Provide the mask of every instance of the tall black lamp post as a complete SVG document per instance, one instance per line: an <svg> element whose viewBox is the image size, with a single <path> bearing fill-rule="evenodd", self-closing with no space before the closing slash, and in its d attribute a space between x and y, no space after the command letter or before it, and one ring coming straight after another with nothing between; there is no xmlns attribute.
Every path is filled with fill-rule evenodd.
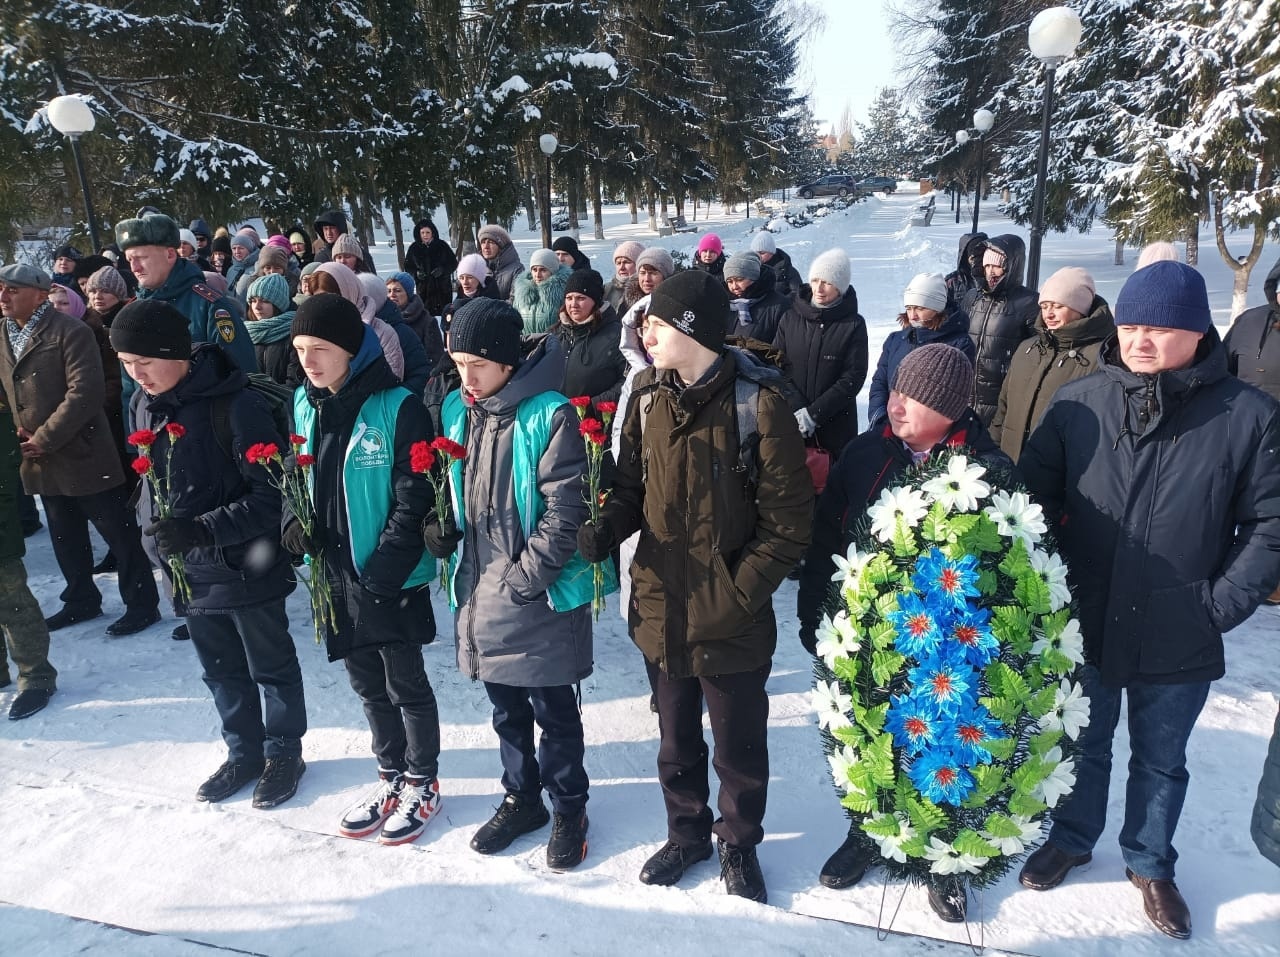
<svg viewBox="0 0 1280 957"><path fill-rule="evenodd" d="M1031 238L1028 255L1026 285L1031 290L1038 290L1042 242L1045 229L1045 200L1050 124L1053 105L1055 73L1058 66L1073 53L1082 36L1081 18L1072 10L1066 7L1054 7L1042 11L1031 22L1028 38L1030 50L1044 65L1044 92L1041 129L1033 203Z"/></svg>
<svg viewBox="0 0 1280 957"><path fill-rule="evenodd" d="M55 98L48 103L46 111L50 123L56 130L69 138L82 191L91 242L93 246L92 253L96 254L100 248L98 230L89 192L88 183L78 143L80 136L93 130L95 125L95 116L80 96L64 95Z"/></svg>
<svg viewBox="0 0 1280 957"><path fill-rule="evenodd" d="M973 129L978 133L979 151L971 233L977 233L979 217L980 199L983 185L985 154L985 136L994 125L995 117L993 113L986 109L978 109L973 116ZM960 130L955 135L957 143L963 146L972 138L969 130Z"/></svg>
<svg viewBox="0 0 1280 957"><path fill-rule="evenodd" d="M542 220L542 248L550 248L552 244L552 238L551 219L552 215L551 192L551 177L552 173L551 160L558 146L558 141L555 135L550 133L544 133L539 138L539 147L545 156L545 178L543 200L545 205Z"/></svg>

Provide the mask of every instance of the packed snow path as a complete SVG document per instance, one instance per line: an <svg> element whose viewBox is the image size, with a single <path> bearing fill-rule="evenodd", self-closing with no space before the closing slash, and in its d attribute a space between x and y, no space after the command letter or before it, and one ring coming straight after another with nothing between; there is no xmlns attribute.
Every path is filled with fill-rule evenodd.
<svg viewBox="0 0 1280 957"><path fill-rule="evenodd" d="M104 576L105 617L55 634L51 659L60 672L58 693L46 711L28 721L0 723L0 799L7 813L0 873L0 932L6 954L194 955L215 948L280 957L293 954L557 954L961 954L965 933L934 918L920 889L909 890L887 942L874 939L884 880L875 872L852 890L820 888L816 871L846 833L808 703L809 665L796 637L793 582L778 592L779 646L770 683L772 784L761 861L769 889L769 907L725 897L714 862L696 865L677 889L639 885L638 869L665 837L664 812L654 767L658 734L640 659L612 602L596 628L596 673L582 685L591 787L590 852L582 868L556 875L545 868L546 828L490 859L472 853L467 841L500 800L498 753L483 689L456 673L447 606L435 600L442 637L425 652L442 713L444 812L417 844L393 849L335 836L339 813L375 781L364 716L342 670L312 643L304 593L288 604L306 684L311 729L303 742L308 767L296 798L275 811L253 811L248 790L221 806L197 804L194 789L224 759L218 721L190 644L169 641L172 618L134 638L107 640L102 629L120 610L112 576ZM1248 838L1248 819L1280 688L1280 660L1274 652L1280 609L1264 608L1228 637L1228 677L1217 683L1191 744L1191 789L1178 836L1180 886L1193 910L1194 938L1185 944L1164 939L1142 915L1140 894L1125 881L1117 841L1127 736L1118 732L1109 826L1088 869L1046 895L1020 889L1014 872L984 896L985 939L991 950L1066 957L1139 953L1200 955L1280 953L1280 871L1259 856ZM862 313L871 325L872 364L900 306L900 292L914 272L949 268L961 232L942 207L929 230L905 227L916 198L905 189L776 237L803 273L815 254L840 244L850 253ZM1110 301L1131 267L1112 267L1110 239L1048 236L1044 276L1066 263L1087 266ZM47 613L56 609L61 582L44 531L28 541L31 584ZM582 246L607 276L612 247L624 238L650 238L615 207L605 224L611 240ZM1231 278L1208 246L1204 267L1219 323L1225 328ZM749 222L712 218L729 252L745 247ZM986 206L982 226L990 233L1016 230ZM683 235L661 243L691 252L698 236ZM516 233L525 262L537 238ZM391 269L391 251L378 249L379 268ZM885 921L899 895L890 887Z"/></svg>

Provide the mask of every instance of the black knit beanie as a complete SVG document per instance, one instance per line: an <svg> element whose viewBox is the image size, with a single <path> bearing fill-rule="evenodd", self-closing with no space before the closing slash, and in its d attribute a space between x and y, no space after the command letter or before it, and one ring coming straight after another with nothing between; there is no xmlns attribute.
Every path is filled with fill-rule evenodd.
<svg viewBox="0 0 1280 957"><path fill-rule="evenodd" d="M648 314L674 327L706 348L718 353L724 351L726 334L731 324L731 306L725 286L718 278L703 270L691 269L677 274L659 285L651 295Z"/></svg>
<svg viewBox="0 0 1280 957"><path fill-rule="evenodd" d="M521 336L523 324L520 312L504 301L480 297L468 302L456 311L449 329L449 352L478 356L500 364L514 366L518 364L521 356Z"/></svg>
<svg viewBox="0 0 1280 957"><path fill-rule="evenodd" d="M565 292L566 297L569 293L578 293L586 296L595 302L598 306L602 304L605 298L603 280L599 272L593 269L574 270L566 283Z"/></svg>
<svg viewBox="0 0 1280 957"><path fill-rule="evenodd" d="M138 299L124 306L117 315L110 328L110 342L116 352L161 359L189 359L192 351L192 339L188 319L169 303L152 299Z"/></svg>
<svg viewBox="0 0 1280 957"><path fill-rule="evenodd" d="M968 407L975 380L974 368L967 356L958 349L941 343L933 343L916 348L900 361L893 383L892 389L917 401L953 422L961 418Z"/></svg>
<svg viewBox="0 0 1280 957"><path fill-rule="evenodd" d="M290 326L290 338L301 335L310 336L332 342L353 356L358 353L364 340L365 328L358 308L345 298L334 293L319 293L308 297L298 308Z"/></svg>

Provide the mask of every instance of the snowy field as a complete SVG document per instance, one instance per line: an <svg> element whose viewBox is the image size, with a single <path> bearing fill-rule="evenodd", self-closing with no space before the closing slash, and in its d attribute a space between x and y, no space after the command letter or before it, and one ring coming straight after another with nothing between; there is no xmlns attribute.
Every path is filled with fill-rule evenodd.
<svg viewBox="0 0 1280 957"><path fill-rule="evenodd" d="M249 791L223 805L198 805L193 791L224 758L218 720L190 644L170 641L171 618L130 639L106 639L102 629L121 610L112 575L101 577L106 617L55 633L51 659L60 672L58 693L47 710L25 722L0 722L0 800L8 816L0 865L0 952L9 955L188 955L220 950L264 955L533 954L962 954L967 929L938 922L919 889L908 890L887 941L874 937L882 902L887 925L901 892L874 873L852 890L820 888L816 872L846 832L807 699L809 665L796 637L794 582L778 592L779 649L770 681L772 780L761 861L771 896L769 907L725 897L713 862L696 865L679 888L646 888L635 879L642 863L665 839L664 812L654 767L658 736L641 662L612 601L596 628L596 673L582 684L591 791L589 855L577 871L555 875L545 867L546 828L492 859L470 852L467 842L501 798L499 761L485 693L455 670L447 605L435 602L444 636L425 650L443 721L442 815L417 844L393 849L335 836L336 819L376 775L363 714L342 670L313 645L304 592L289 602L305 678L311 729L303 741L308 768L296 799L273 811L253 811ZM1139 892L1126 882L1117 842L1123 773L1112 788L1111 820L1090 868L1046 895L1020 889L1014 872L969 909L991 951L1066 957L1124 954L1237 955L1280 953L1280 871L1259 856L1248 837L1248 819L1280 688L1280 609L1264 608L1228 637L1228 676L1217 684L1191 742L1191 790L1179 833L1179 883L1192 909L1195 937L1179 943L1160 935L1143 916ZM870 324L872 366L913 273L950 269L961 232L943 203L931 228L907 227L916 196L905 187L895 197L879 197L777 238L803 274L814 254L838 245L850 252L861 311ZM1090 236L1046 236L1043 277L1065 264L1087 267L1110 302L1133 266L1112 267L1112 241L1100 231ZM44 531L28 541L31 584L47 614L55 610L61 583ZM606 213L607 241L581 244L607 278L616 242L652 237L616 206ZM1230 321L1231 273L1206 241L1201 260L1220 328ZM711 216L730 253L744 247L755 221ZM1273 243L1256 271L1250 306L1261 302L1261 278L1280 252ZM985 207L984 231L1024 233ZM699 236L686 234L659 242L692 253ZM526 261L538 238L521 230L514 235ZM1123 729L1117 735L1116 768L1124 768L1127 746ZM392 268L393 251L381 246L376 255L382 272Z"/></svg>

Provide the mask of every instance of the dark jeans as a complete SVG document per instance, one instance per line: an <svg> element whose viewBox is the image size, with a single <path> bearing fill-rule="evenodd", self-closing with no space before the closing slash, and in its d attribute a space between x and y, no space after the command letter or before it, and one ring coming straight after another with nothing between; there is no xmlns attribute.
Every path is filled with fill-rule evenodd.
<svg viewBox="0 0 1280 957"><path fill-rule="evenodd" d="M1186 745L1209 692L1209 682L1186 684L1132 684L1122 692L1127 696L1130 755L1124 819L1119 841L1126 864L1138 876L1172 881L1177 857L1172 841L1187 792ZM1084 693L1090 698L1090 724L1081 731L1074 789L1052 812L1053 824L1049 839L1069 854L1078 855L1091 851L1105 828L1114 733L1119 718L1122 690L1104 687L1095 668L1086 665L1081 670Z"/></svg>
<svg viewBox="0 0 1280 957"><path fill-rule="evenodd" d="M22 493L17 496L20 521L24 530L37 527L41 524L39 511L35 500L35 496Z"/></svg>
<svg viewBox="0 0 1280 957"><path fill-rule="evenodd" d="M124 483L114 488L87 496L67 496L41 495L55 558L67 584L60 596L64 604L79 609L100 608L102 597L93 580L93 554L88 529L90 521L118 560L118 586L121 599L128 610L146 611L158 608L159 598L151 565L141 545L141 536L134 511L128 504L129 485Z"/></svg>
<svg viewBox="0 0 1280 957"><path fill-rule="evenodd" d="M365 646L352 651L344 660L351 687L361 699L372 736L372 748L381 768L392 769L433 780L437 779L440 748L440 729L436 697L425 671L421 646L415 642L398 642L380 646Z"/></svg>
<svg viewBox="0 0 1280 957"><path fill-rule="evenodd" d="M492 724L499 737L503 768L502 783L506 791L530 800L539 797L544 786L556 812L573 816L583 810L587 802L589 781L584 765L585 745L579 705L573 685L527 688L485 682L486 691L494 707ZM542 729L536 752L534 748L534 721Z"/></svg>
<svg viewBox="0 0 1280 957"><path fill-rule="evenodd" d="M668 839L684 846L704 843L713 832L724 842L738 846L755 846L762 841L769 772L767 737L769 702L765 686L772 666L735 674L671 679L652 662L647 663L651 679L656 688L660 730L660 743L657 766L668 815ZM708 750L702 727L703 698L710 718L715 751L712 762L721 783L717 802L720 818L714 825L709 807Z"/></svg>
<svg viewBox="0 0 1280 957"><path fill-rule="evenodd" d="M307 723L302 676L288 624L284 598L267 604L220 615L194 614L185 619L192 644L204 670L203 679L211 691L222 722L223 736L231 760L255 763L271 758L301 755L301 739L307 728Z"/></svg>

